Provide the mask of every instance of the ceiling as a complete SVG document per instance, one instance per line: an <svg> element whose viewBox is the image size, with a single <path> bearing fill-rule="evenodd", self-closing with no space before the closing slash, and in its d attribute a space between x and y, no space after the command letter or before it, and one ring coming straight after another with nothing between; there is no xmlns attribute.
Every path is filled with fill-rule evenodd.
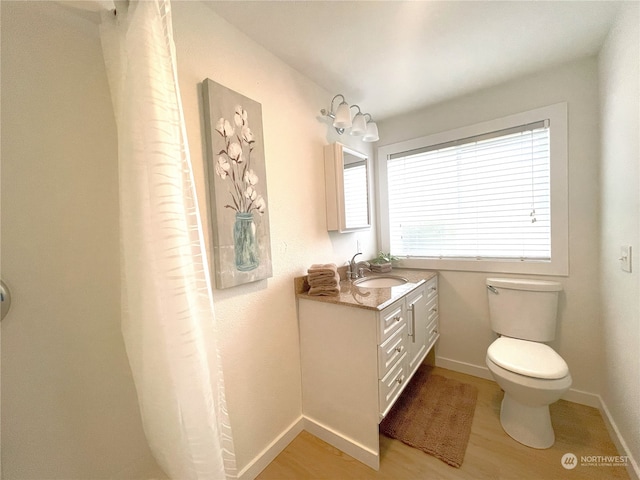
<svg viewBox="0 0 640 480"><path fill-rule="evenodd" d="M620 2L614 1L285 1L204 1L222 17L279 58L333 94L343 93L350 104L357 103L378 121L402 113L418 109L574 59L597 54L613 21Z"/></svg>

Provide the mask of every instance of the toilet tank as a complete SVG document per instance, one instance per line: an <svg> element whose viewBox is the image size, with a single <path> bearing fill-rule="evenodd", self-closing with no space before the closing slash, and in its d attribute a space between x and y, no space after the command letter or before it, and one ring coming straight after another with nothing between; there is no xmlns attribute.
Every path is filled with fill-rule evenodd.
<svg viewBox="0 0 640 480"><path fill-rule="evenodd" d="M486 282L489 305L490 320L492 328L496 333L510 337L541 342L551 341L555 338L558 296L563 287L559 282L524 279L502 278L487 278Z"/></svg>

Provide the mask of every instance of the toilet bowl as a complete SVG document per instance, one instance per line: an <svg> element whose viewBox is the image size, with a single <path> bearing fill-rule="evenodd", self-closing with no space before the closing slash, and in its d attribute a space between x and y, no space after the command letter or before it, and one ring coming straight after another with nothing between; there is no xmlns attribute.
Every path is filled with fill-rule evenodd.
<svg viewBox="0 0 640 480"><path fill-rule="evenodd" d="M551 447L554 443L555 437L549 413L549 405L560 399L573 383L566 362L549 346L542 343L505 337L501 337L492 343L487 351L486 363L495 380L505 392L501 407L500 420L504 431L517 441L532 448L543 449Z"/></svg>
<svg viewBox="0 0 640 480"><path fill-rule="evenodd" d="M562 286L559 282L521 278L486 278L491 328L499 336L487 349L486 363L495 380L505 392L501 407L500 421L505 432L517 441L530 447L542 449L551 447L555 440L549 412L549 405L559 399L569 388L572 382L568 367L563 358L544 342L554 341L556 333L558 301Z"/></svg>

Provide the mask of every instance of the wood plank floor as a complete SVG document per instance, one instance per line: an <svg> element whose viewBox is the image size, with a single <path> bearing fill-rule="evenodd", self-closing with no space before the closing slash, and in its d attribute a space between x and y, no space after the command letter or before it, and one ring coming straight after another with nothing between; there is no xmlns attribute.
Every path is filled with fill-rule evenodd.
<svg viewBox="0 0 640 480"><path fill-rule="evenodd" d="M264 480L309 479L412 479L470 479L477 480L516 479L520 480L573 479L630 479L625 467L581 464L581 456L594 456L619 455L609 436L602 417L597 409L561 400L552 405L550 410L557 441L552 448L544 450L528 448L511 439L501 428L499 420L500 405L503 393L495 382L436 367L433 373L475 385L479 393L469 443L461 469L452 467L429 455L381 435L381 466L379 471L373 470L307 432L303 432L256 478ZM570 470L563 468L560 458L567 453L574 453L577 458L577 466Z"/></svg>

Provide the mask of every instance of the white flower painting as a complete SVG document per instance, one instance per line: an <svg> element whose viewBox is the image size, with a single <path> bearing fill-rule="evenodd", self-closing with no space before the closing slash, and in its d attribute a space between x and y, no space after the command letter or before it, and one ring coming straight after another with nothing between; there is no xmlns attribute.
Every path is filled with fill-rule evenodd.
<svg viewBox="0 0 640 480"><path fill-rule="evenodd" d="M255 143L254 136L249 126L248 113L241 105L236 105L234 115L235 129L226 119L221 117L217 122L215 130L222 138L222 148L219 152L215 168L216 174L223 180L228 180L232 185L230 192L232 203L226 204L224 208L229 208L239 213L246 213L257 212L261 215L265 214L266 205L263 197L258 192L259 177L251 166L251 156Z"/></svg>
<svg viewBox="0 0 640 480"><path fill-rule="evenodd" d="M203 88L208 149L207 162L210 216L211 220L216 284L217 288L226 288L267 278L272 276L270 241L261 109L260 104L206 78Z"/></svg>

